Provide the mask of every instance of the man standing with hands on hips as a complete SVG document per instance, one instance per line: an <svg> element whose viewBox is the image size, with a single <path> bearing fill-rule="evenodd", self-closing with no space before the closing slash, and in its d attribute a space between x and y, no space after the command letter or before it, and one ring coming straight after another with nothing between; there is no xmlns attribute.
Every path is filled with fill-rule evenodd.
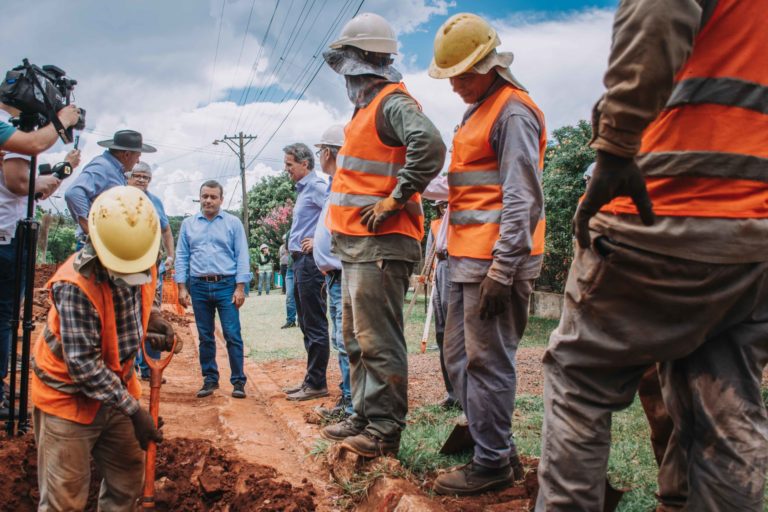
<svg viewBox="0 0 768 512"><path fill-rule="evenodd" d="M241 221L236 217L222 210L223 188L216 180L209 180L202 184L200 191L201 212L185 219L181 226L176 253L176 268L175 279L179 288L179 303L184 306L192 305L197 326L200 346L199 354L204 383L196 397L201 398L211 395L218 387L219 374L216 362L216 344L214 336L215 314L218 310L229 359L234 398L245 398L246 377L243 370L244 357L239 314L238 310L245 301L245 285L251 279L248 247L246 234Z"/></svg>

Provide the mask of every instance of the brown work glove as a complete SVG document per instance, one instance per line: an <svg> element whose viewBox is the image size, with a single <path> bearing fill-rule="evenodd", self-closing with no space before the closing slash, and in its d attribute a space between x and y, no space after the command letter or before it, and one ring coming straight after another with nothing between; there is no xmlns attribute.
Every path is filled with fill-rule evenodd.
<svg viewBox="0 0 768 512"><path fill-rule="evenodd" d="M162 317L159 311L153 310L149 318L147 330L147 336L151 347L156 350L165 351L170 351L173 345L175 334L172 324ZM182 339L178 339L175 348L174 353L179 353L183 347Z"/></svg>
<svg viewBox="0 0 768 512"><path fill-rule="evenodd" d="M480 301L479 313L481 320L487 320L505 312L511 299L511 286L505 285L486 275L480 286Z"/></svg>
<svg viewBox="0 0 768 512"><path fill-rule="evenodd" d="M574 229L576 237L580 246L585 249L590 247L591 243L589 232L589 220L606 204L616 197L629 195L637 208L642 222L647 226L654 224L655 217L643 176L633 159L621 157L602 151L598 150L594 172L583 200L577 210L574 220Z"/></svg>
<svg viewBox="0 0 768 512"><path fill-rule="evenodd" d="M391 197L387 197L372 205L366 206L362 208L361 213L362 218L361 222L365 225L369 232L373 233L377 232L382 223L397 213L404 208L404 204L400 203Z"/></svg>
<svg viewBox="0 0 768 512"><path fill-rule="evenodd" d="M157 429L152 418L147 409L139 408L130 418L133 424L135 436L142 450L147 450L149 442L153 441L158 444L162 443L163 439L163 435L161 429L164 423L161 416L158 419Z"/></svg>

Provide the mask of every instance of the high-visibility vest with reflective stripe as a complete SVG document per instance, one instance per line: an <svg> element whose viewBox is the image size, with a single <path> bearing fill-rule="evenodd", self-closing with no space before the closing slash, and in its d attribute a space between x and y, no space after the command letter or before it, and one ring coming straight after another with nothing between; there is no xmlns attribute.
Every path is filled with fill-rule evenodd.
<svg viewBox="0 0 768 512"><path fill-rule="evenodd" d="M675 78L675 86L664 110L645 130L637 163L646 176L646 183L655 213L660 216L676 216L722 218L768 218L768 32L765 25L768 8L768 0L719 0L714 11L695 39L691 55ZM629 197L620 197L605 206L602 211L615 214L638 214Z"/></svg>
<svg viewBox="0 0 768 512"><path fill-rule="evenodd" d="M503 197L498 158L490 143L491 132L497 119L509 101L520 101L535 113L541 126L538 168L540 174L543 170L546 139L543 115L531 98L523 91L505 84L487 98L457 131L454 136L452 157L448 175L449 193L449 204L448 253L455 257L468 257L480 259L492 259L492 250L499 237ZM533 224L531 256L544 253L545 222L543 217Z"/></svg>
<svg viewBox="0 0 768 512"><path fill-rule="evenodd" d="M31 400L36 407L49 414L82 424L91 424L101 406L101 402L90 398L79 391L69 374L64 360L58 311L53 303L52 286L58 282L66 282L77 286L88 298L98 314L101 324L101 356L106 366L121 378L130 394L138 399L141 394L141 387L134 369L134 357L120 365L118 341L112 293L108 282L96 283L94 275L87 279L73 268L74 254L59 269L47 284L52 304L48 316L47 325L34 346L31 379ZM145 336L154 297L157 277L154 265L152 266L152 283L144 284L141 291L142 325Z"/></svg>
<svg viewBox="0 0 768 512"><path fill-rule="evenodd" d="M430 225L430 229L432 233L432 235L436 243L436 239L441 226L442 218L436 218L431 221Z"/></svg>
<svg viewBox="0 0 768 512"><path fill-rule="evenodd" d="M382 142L376 128L376 111L386 96L393 93L407 93L403 83L386 85L367 106L358 110L345 128L345 141L339 152L336 171L331 187L329 211L326 221L331 232L354 236L374 236L390 234L402 234L420 241L424 235L424 219L420 194L413 194L402 210L385 221L375 234L369 232L361 222L360 210L364 207L373 204L390 195L397 183L397 173L405 165L406 146L391 147Z"/></svg>

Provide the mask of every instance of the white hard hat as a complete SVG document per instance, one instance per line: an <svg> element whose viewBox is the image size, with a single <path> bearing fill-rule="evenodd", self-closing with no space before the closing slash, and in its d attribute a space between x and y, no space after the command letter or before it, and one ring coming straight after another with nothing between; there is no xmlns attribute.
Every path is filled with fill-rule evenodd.
<svg viewBox="0 0 768 512"><path fill-rule="evenodd" d="M324 131L319 142L314 147L331 146L341 147L344 143L344 125L338 124L331 126Z"/></svg>
<svg viewBox="0 0 768 512"><path fill-rule="evenodd" d="M356 47L362 50L379 53L397 54L397 40L393 29L386 19L379 15L371 13L361 13L346 23L341 32L340 38L330 44L330 48L337 49L345 45Z"/></svg>

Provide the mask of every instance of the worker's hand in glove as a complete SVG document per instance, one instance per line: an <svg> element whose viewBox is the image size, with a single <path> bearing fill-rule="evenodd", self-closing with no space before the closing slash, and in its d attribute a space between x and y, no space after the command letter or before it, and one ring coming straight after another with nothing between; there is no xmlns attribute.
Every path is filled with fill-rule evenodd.
<svg viewBox="0 0 768 512"><path fill-rule="evenodd" d="M148 339L152 348L156 350L165 351L170 351L173 345L175 334L172 324L162 317L159 311L153 310L150 315L148 323L147 332ZM174 353L179 353L183 345L180 339L178 340L175 348Z"/></svg>
<svg viewBox="0 0 768 512"><path fill-rule="evenodd" d="M481 320L488 320L502 313L506 310L511 299L511 286L505 285L486 275L480 286L480 301L479 313Z"/></svg>
<svg viewBox="0 0 768 512"><path fill-rule="evenodd" d="M361 222L366 226L369 232L373 233L377 232L382 223L403 209L404 205L400 203L391 197L387 197L372 205L366 206L362 208L361 213L362 218Z"/></svg>
<svg viewBox="0 0 768 512"><path fill-rule="evenodd" d="M163 421L161 417L158 418L158 425L156 429L153 419L146 409L140 408L130 417L133 424L135 437L138 441L141 448L146 451L148 447L149 442L152 441L159 444L163 442L163 437L161 429L163 425Z"/></svg>
<svg viewBox="0 0 768 512"><path fill-rule="evenodd" d="M574 229L576 237L580 246L585 249L590 247L589 220L606 204L616 197L621 196L629 196L637 208L642 222L648 227L655 222L655 217L642 173L632 158L621 157L599 150L597 154L595 169L583 200L577 210L574 220Z"/></svg>

